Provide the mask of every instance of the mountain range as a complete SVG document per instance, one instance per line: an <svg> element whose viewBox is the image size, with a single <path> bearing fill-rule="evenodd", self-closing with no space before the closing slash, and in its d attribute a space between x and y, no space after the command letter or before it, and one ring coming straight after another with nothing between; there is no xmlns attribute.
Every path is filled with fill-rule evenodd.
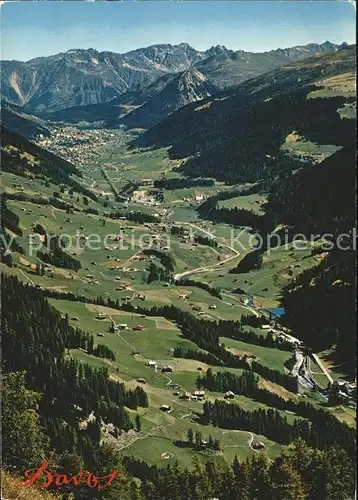
<svg viewBox="0 0 358 500"><path fill-rule="evenodd" d="M287 136L294 131L311 140L323 144L343 144L345 139L345 129L351 129L350 120L342 120L337 110L355 106L355 93L354 89L356 46L346 46L340 50L316 56L284 66L243 82L238 86L202 100L182 107L137 137L136 145L148 147L171 147L170 152L172 158L183 159L181 170L184 174L193 177L215 177L220 180L239 182L255 182L261 178L266 165L270 169L270 157L277 155ZM314 92L325 99L306 98L309 94ZM336 128L335 135L329 128Z"/></svg>
<svg viewBox="0 0 358 500"><path fill-rule="evenodd" d="M238 84L246 79L256 76L283 65L320 53L334 52L340 47L329 42L321 44L312 44L285 49L279 49L261 53L253 53L241 51L233 51L221 46L212 47L206 51L199 51L184 42L178 45L161 44L135 50L122 54L111 52L99 52L94 49L74 49L48 57L39 57L25 62L5 60L1 64L1 76L2 98L8 102L22 107L27 112L34 113L53 112L67 108L107 103L123 96L121 104L130 104L131 99L138 106L148 102L149 97L153 97L153 90L159 91L162 96L149 104L148 111L155 118L162 113L169 113L186 103ZM145 112L140 111L125 121L136 123ZM168 106L166 102L170 93L178 93L173 98L173 105ZM117 115L125 114L122 109ZM178 76L177 80L173 81L173 76Z"/></svg>

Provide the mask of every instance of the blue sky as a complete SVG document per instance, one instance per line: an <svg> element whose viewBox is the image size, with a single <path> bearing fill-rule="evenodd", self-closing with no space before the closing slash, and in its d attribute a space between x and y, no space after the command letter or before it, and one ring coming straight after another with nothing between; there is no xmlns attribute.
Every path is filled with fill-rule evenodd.
<svg viewBox="0 0 358 500"><path fill-rule="evenodd" d="M50 55L73 48L95 48L100 51L107 50L123 53L133 49L158 43L176 44L185 41L200 51L219 44L231 49L257 52L313 42L321 43L327 40L337 43L344 41L355 43L355 14L352 6L346 2L324 1L310 1L312 2L296 1L273 2L269 1L225 2L99 2L11 2L1 6L2 44L1 59L27 60L34 57Z"/></svg>

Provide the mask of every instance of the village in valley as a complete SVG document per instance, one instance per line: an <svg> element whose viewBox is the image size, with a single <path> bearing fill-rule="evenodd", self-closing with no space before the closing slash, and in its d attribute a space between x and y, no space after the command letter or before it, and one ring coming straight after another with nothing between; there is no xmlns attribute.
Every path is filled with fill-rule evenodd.
<svg viewBox="0 0 358 500"><path fill-rule="evenodd" d="M29 242L40 246L45 243L44 234L33 240L29 233L49 231L55 234L79 234L80 247L71 249L71 254L81 265L75 270L58 267L54 263L40 264L36 252L17 258L17 266L10 272L43 290L52 290L55 296L49 300L73 325L91 333L98 343L115 353L111 360L89 354L86 349L74 349L69 352L76 360L108 368L111 379L124 382L128 387L142 386L149 394L149 408L138 408L142 423L141 431L122 433L116 445L123 453L147 459L154 464L173 459L185 464L191 459L193 450L174 444L184 438L191 426L205 435L205 430L195 416L207 404L222 400L253 410L260 407L260 403L231 389L209 390L202 386L208 373L226 369L239 379L243 373L243 369L212 365L205 350L200 351L202 360L186 358L186 352L196 352L197 344L182 335L180 322L162 316L165 307L174 307L206 322L235 321L250 316L241 336L251 335L256 343L223 336L219 341L240 365L248 369L259 364L265 372L275 371L275 377L296 376L298 381L297 393L262 377L262 387L288 401L313 401L317 404L326 404L331 386L335 385L342 405L332 410L343 419L353 420L355 385L332 372L323 357L315 355L279 321L285 313L279 302L280 283L317 264L318 258L310 250L297 252L279 247L263 255L263 269L236 274L230 272L250 250L251 228L241 228L239 241L232 238L230 224L199 219L197 208L216 193L230 189L221 183L169 190L156 187L156 181L180 177L177 171L178 161L169 159L165 149L154 152L125 149L128 138L121 130L80 130L64 127L53 133L50 138L39 138L38 144L79 165L83 175L82 184L98 196L97 201L64 187L46 186L30 175L26 180L11 174L2 174L10 192L30 193L35 197L51 196L55 189L60 201L73 204L71 213L46 205L38 205L30 201L9 201L8 206L22 221L23 235L17 239L23 245ZM214 452L230 460L237 454L242 458L264 451L274 458L282 446L264 436L245 431L235 432L214 427L210 430L220 449ZM221 206L245 208L261 213L265 194L241 195L223 201ZM143 438L150 439L155 451L150 456L140 444ZM80 302L73 302L60 295L69 292L85 298ZM98 234L101 243L97 250L91 250L92 234ZM103 433L115 444L108 427L103 422ZM300 416L286 411L285 415L289 422ZM265 337L271 338L274 345L263 347ZM204 438L200 453L209 453ZM154 317L149 311L156 306L159 311ZM96 297L104 297L103 302L96 304ZM116 218L109 215L117 210Z"/></svg>
<svg viewBox="0 0 358 500"><path fill-rule="evenodd" d="M60 359L82 372L92 370L123 394L121 406L106 402L106 390L97 398L102 411L112 416L97 417L98 408L85 414L86 404L74 405L76 432L96 428L101 444L110 444L123 459L160 467L177 464L190 469L195 462L204 468L211 459L218 467L259 457L271 465L294 440L303 438L310 444L322 441L329 450L333 437L321 429L341 429L345 439L356 425L356 381L349 366L335 355L339 336L327 329L331 344L312 343L307 333L311 327L322 333L317 323L304 321L289 300L307 289L312 293L326 281L317 279L313 271L323 269L329 256L323 237L298 248L292 240L279 239L295 226L274 212L282 202L290 218L299 217L300 208L290 207L296 188L286 196L286 177L279 186L285 194L271 190L291 160L295 174L311 159L315 168L341 148L331 144L320 146L282 125L282 144L277 148L278 168L271 173L275 157L269 148L262 153L266 181L261 180L261 171L253 178L231 172L231 178L213 168L209 138L203 141L209 149L203 164L195 145L186 156L178 151L187 144L181 136L174 145L144 146L140 141L143 129L105 128L103 124L82 122L76 125L54 121L48 135L41 133L27 143L15 140L9 132L0 148L10 166L0 173L2 192L6 197L7 235L15 240L5 250L1 270L33 290L48 304L59 325L66 324L72 333ZM345 301L350 286L347 279L337 274L329 285L342 296L330 302L332 309ZM187 119L189 125L221 101L195 109L195 118ZM269 236L279 242L271 247L266 241L260 247L260 235ZM301 307L310 315L310 300ZM188 175L187 164L197 172L195 176ZM55 414L55 396L48 405ZM271 97L262 102L269 105Z"/></svg>
<svg viewBox="0 0 358 500"><path fill-rule="evenodd" d="M98 156L98 148L107 144L115 138L118 140L118 135L110 131L101 128L87 129L83 129L71 126L65 126L61 125L54 125L49 136L44 136L44 134L38 134L37 142L40 146L58 155L64 159L79 165L92 161Z"/></svg>

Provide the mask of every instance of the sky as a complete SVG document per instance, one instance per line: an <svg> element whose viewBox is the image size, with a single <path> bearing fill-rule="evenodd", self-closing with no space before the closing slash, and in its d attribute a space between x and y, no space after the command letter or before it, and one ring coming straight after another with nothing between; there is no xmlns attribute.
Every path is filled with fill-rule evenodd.
<svg viewBox="0 0 358 500"><path fill-rule="evenodd" d="M185 41L198 50L204 50L214 45L225 45L228 49L258 52L310 43L321 43L328 40L334 43L355 43L355 11L350 3L338 1L267 1L225 2L150 1L136 2L70 2L11 2L1 5L1 59L28 60L35 57L46 56L76 48L94 48L100 51L112 51L122 53L141 47L161 43L177 44Z"/></svg>

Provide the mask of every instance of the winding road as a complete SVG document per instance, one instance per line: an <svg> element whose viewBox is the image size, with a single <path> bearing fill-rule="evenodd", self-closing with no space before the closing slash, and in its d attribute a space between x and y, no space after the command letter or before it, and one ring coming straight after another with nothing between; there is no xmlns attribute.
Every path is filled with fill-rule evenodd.
<svg viewBox="0 0 358 500"><path fill-rule="evenodd" d="M259 451L251 447L254 441L255 437L253 433L249 431L240 430L236 429L230 429L230 432L241 433L247 433L249 434L249 438L247 442L248 447L252 449L253 451L257 452ZM239 445L226 445L225 448L230 447L236 447ZM227 433L229 431L223 431L222 433L223 435Z"/></svg>
<svg viewBox="0 0 358 500"><path fill-rule="evenodd" d="M226 293L222 292L221 295L224 296L228 297L236 302L236 304L233 304L226 301L222 301L225 303L229 305L235 306L237 307L244 308L248 310L258 318L260 317L260 314L254 309L239 302L234 298L230 295Z"/></svg>
<svg viewBox="0 0 358 500"><path fill-rule="evenodd" d="M24 271L20 268L18 268L19 270L23 275L32 285L36 286L36 284Z"/></svg>
<svg viewBox="0 0 358 500"><path fill-rule="evenodd" d="M210 266L200 267L187 271L183 273L176 274L174 277L174 281L179 281L186 277L203 272L214 270L220 266L240 256L240 252L239 252L234 248L230 246L225 244L221 244L221 246L230 249L234 254L233 256L229 257L218 263ZM184 225L188 225L216 239L218 238L211 233L203 229L198 227L191 223L183 223Z"/></svg>

